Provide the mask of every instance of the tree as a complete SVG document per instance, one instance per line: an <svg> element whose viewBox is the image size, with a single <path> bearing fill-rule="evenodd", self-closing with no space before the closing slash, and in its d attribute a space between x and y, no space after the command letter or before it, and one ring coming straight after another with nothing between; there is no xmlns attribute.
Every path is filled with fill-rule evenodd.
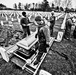
<svg viewBox="0 0 76 75"><path fill-rule="evenodd" d="M74 8L71 8L71 11L74 12Z"/></svg>
<svg viewBox="0 0 76 75"><path fill-rule="evenodd" d="M33 3L33 11L35 7L35 3Z"/></svg>
<svg viewBox="0 0 76 75"><path fill-rule="evenodd" d="M24 7L27 11L28 9L28 4L26 2L26 5Z"/></svg>
<svg viewBox="0 0 76 75"><path fill-rule="evenodd" d="M7 8L4 4L0 4L0 9L6 9Z"/></svg>
<svg viewBox="0 0 76 75"><path fill-rule="evenodd" d="M17 4L15 2L14 7L16 10L17 8Z"/></svg>
<svg viewBox="0 0 76 75"><path fill-rule="evenodd" d="M50 6L49 7L49 2L46 0L44 0L42 3L41 7L43 11L47 11Z"/></svg>
<svg viewBox="0 0 76 75"><path fill-rule="evenodd" d="M56 6L58 6L58 0L54 0L55 7Z"/></svg>
<svg viewBox="0 0 76 75"><path fill-rule="evenodd" d="M36 10L38 6L37 2L35 6L36 6Z"/></svg>
<svg viewBox="0 0 76 75"><path fill-rule="evenodd" d="M58 0L58 6L60 7L62 0Z"/></svg>
<svg viewBox="0 0 76 75"><path fill-rule="evenodd" d="M72 6L72 1L71 0L67 0L67 8L71 8Z"/></svg>
<svg viewBox="0 0 76 75"><path fill-rule="evenodd" d="M60 10L63 11L64 11L63 7L60 7Z"/></svg>
<svg viewBox="0 0 76 75"><path fill-rule="evenodd" d="M54 3L52 3L52 9L54 9Z"/></svg>
<svg viewBox="0 0 76 75"><path fill-rule="evenodd" d="M7 7L3 4L0 4L0 7Z"/></svg>
<svg viewBox="0 0 76 75"><path fill-rule="evenodd" d="M21 3L19 1L18 7L20 11L21 9Z"/></svg>
<svg viewBox="0 0 76 75"><path fill-rule="evenodd" d="M57 10L59 11L59 6L57 6L56 9Z"/></svg>
<svg viewBox="0 0 76 75"><path fill-rule="evenodd" d="M62 2L62 0L54 0L54 2L55 6L59 6L59 8Z"/></svg>

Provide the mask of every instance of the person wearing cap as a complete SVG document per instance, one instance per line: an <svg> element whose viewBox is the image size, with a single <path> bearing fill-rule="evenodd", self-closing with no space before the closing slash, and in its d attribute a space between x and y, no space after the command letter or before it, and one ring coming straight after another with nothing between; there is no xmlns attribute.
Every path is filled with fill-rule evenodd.
<svg viewBox="0 0 76 75"><path fill-rule="evenodd" d="M49 20L50 24L50 36L53 36L53 29L55 24L55 20L54 11L52 11L51 14L51 16Z"/></svg>
<svg viewBox="0 0 76 75"><path fill-rule="evenodd" d="M74 28L75 27L73 31L73 38L76 39L76 16L74 16L74 26L75 24Z"/></svg>
<svg viewBox="0 0 76 75"><path fill-rule="evenodd" d="M46 36L48 35L45 35L45 31L48 31L44 29L47 29L43 27L45 27L45 23L43 19L39 16L38 15L35 19L35 21L36 21L38 25L37 24L38 28L38 32L35 37L37 38L38 36L39 41L38 39L39 43L38 50L39 50L36 61L34 64L34 65L38 64L41 60L41 58L44 52L45 54L47 51L47 49L45 48L49 47L49 46L46 41Z"/></svg>
<svg viewBox="0 0 76 75"><path fill-rule="evenodd" d="M28 24L29 22L30 24L30 22L27 16L26 17L26 12L22 12L23 19L22 17L20 23L22 25L23 31L24 33L23 38L27 36L28 35L30 35L30 30Z"/></svg>
<svg viewBox="0 0 76 75"><path fill-rule="evenodd" d="M73 17L69 17L66 19L65 26L65 31L64 38L68 40L70 40L71 34L71 29L72 25L74 25L73 21L72 20Z"/></svg>

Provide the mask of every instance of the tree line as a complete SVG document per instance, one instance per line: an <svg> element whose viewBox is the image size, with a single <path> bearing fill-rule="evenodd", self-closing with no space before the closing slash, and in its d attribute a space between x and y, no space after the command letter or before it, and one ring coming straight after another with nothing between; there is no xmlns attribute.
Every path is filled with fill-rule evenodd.
<svg viewBox="0 0 76 75"><path fill-rule="evenodd" d="M22 10L35 11L52 11L52 10L60 12L58 11L73 11L71 12L76 11L76 9L70 7L72 7L72 1L70 0L62 0L64 1L60 0L55 0L50 4L51 3L47 1L49 0L44 0L40 3L34 3L28 4L27 2L24 6L20 1L17 6L16 2L14 5L14 9L17 10Z"/></svg>
<svg viewBox="0 0 76 75"><path fill-rule="evenodd" d="M49 11L53 10L60 11L58 10L64 11L63 7L56 6L56 8L54 2L53 4L52 2L51 7L48 1L47 0L43 0L41 3L37 3L27 4L27 3L24 5L23 6L21 2L19 2L18 6L15 2L14 7L14 9L18 10L16 9L21 10L28 10L31 11L29 10L34 11Z"/></svg>
<svg viewBox="0 0 76 75"><path fill-rule="evenodd" d="M2 5L0 5L1 10L2 9L6 9L17 10L21 10L34 11L52 11L52 10L57 12L61 11L72 12L76 12L76 9L72 8L72 0L54 0L54 1L50 3L50 2L47 1L49 0L44 0L40 3L29 3L31 4L26 3L25 5L20 2L18 4L14 3L13 5L13 9L11 8L4 7L6 8L2 7Z"/></svg>

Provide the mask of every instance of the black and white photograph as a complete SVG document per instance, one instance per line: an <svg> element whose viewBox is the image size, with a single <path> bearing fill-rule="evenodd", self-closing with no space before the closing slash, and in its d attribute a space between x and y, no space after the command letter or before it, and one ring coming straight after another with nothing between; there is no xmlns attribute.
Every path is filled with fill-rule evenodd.
<svg viewBox="0 0 76 75"><path fill-rule="evenodd" d="M0 75L76 75L76 35L76 0L0 0Z"/></svg>

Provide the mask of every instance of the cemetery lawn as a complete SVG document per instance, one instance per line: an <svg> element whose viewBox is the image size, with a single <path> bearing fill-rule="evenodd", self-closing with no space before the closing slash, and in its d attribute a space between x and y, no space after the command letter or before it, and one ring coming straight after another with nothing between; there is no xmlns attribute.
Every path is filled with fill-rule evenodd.
<svg viewBox="0 0 76 75"><path fill-rule="evenodd" d="M53 75L72 75L71 72L71 70L73 70L68 61L64 59L65 58L61 56L56 53L54 53L54 52L50 50L47 55L39 70L42 69L43 69L49 72ZM55 42L54 43L52 47L52 49L59 52L60 53L65 53L67 55L69 55L67 56L71 59L71 63L72 62L74 66L74 70L75 70L76 64L76 39L73 39L70 41L63 39L62 42L59 43ZM32 75L30 74L24 70L23 70L11 62L11 61L7 63L8 62L5 62L1 57L0 62L0 75Z"/></svg>
<svg viewBox="0 0 76 75"><path fill-rule="evenodd" d="M63 53L67 55L68 55L68 57L72 63L72 64L71 66L68 60L65 60L65 58L54 52L50 50L48 53L48 54L45 59L42 65L41 64L41 68L49 72L54 75L72 75L71 71L72 72L74 68L74 74L73 75L76 75L76 39L73 39L72 37L71 41L64 39L63 38L62 42L58 43L54 43L52 47L52 48L54 51L58 51L59 53ZM73 64L73 69L72 67Z"/></svg>

